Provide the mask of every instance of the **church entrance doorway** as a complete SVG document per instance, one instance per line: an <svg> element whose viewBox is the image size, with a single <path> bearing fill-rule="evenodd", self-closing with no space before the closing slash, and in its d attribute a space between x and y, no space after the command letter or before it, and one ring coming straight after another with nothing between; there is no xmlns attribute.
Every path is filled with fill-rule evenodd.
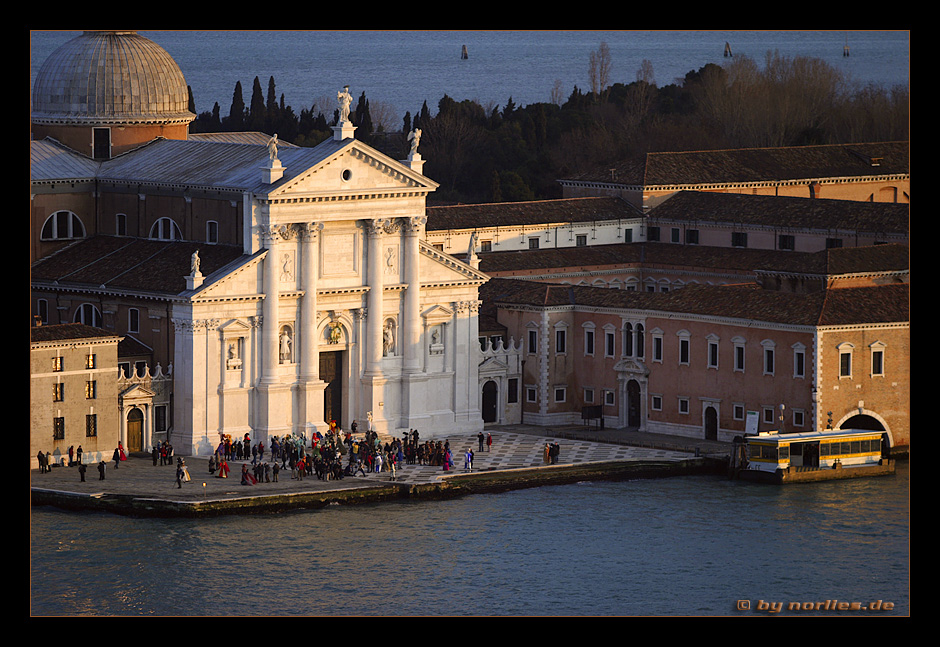
<svg viewBox="0 0 940 647"><path fill-rule="evenodd" d="M342 372L344 351L319 352L319 375L321 380L327 384L324 390L324 422L329 423L335 420L339 426L343 426L343 412L342 408L343 398L343 385Z"/></svg>
<svg viewBox="0 0 940 647"><path fill-rule="evenodd" d="M143 450L143 415L139 408L135 407L128 412L126 430L127 428L127 448L129 452L139 452Z"/></svg>

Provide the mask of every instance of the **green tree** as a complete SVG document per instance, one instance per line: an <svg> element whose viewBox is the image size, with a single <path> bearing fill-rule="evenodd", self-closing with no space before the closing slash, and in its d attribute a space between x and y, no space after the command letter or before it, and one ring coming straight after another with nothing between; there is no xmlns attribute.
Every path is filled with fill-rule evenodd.
<svg viewBox="0 0 940 647"><path fill-rule="evenodd" d="M246 113L241 83L237 80L233 93L233 97L228 117L223 124L226 130L230 132L236 132L244 129Z"/></svg>
<svg viewBox="0 0 940 647"><path fill-rule="evenodd" d="M251 131L264 131L266 127L266 107L263 93L259 78L256 76L253 83L252 95L249 107L247 128Z"/></svg>

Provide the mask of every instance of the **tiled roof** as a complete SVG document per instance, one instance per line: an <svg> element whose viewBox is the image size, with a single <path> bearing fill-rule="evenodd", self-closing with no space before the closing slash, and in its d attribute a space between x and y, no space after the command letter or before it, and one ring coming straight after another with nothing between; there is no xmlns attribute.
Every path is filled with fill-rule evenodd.
<svg viewBox="0 0 940 647"><path fill-rule="evenodd" d="M269 159L266 140L248 133L240 137L194 137L188 140L155 139L135 149L101 162L95 162L73 152L51 139L31 142L31 181L63 181L79 179L112 181L236 191L268 191L289 181L326 159L350 141L338 142L328 139L314 147L302 147L285 144L279 146L278 157L284 168L284 178L273 184L263 184L261 168Z"/></svg>
<svg viewBox="0 0 940 647"><path fill-rule="evenodd" d="M31 280L35 283L51 283L96 289L127 290L166 295L176 295L186 290L185 277L191 273L191 258L194 251L199 250L201 274L207 276L244 256L241 247L182 241L169 242L110 236L96 236L78 242L53 255L39 261L31 268Z"/></svg>
<svg viewBox="0 0 940 647"><path fill-rule="evenodd" d="M737 224L743 226L765 226L779 229L828 231L832 230L892 234L907 234L909 230L909 218L910 208L909 204L866 202L859 201L707 192L703 191L681 191L673 195L649 212L650 224L665 221L676 222Z"/></svg>
<svg viewBox="0 0 940 647"><path fill-rule="evenodd" d="M910 174L909 141L873 143L676 152L649 152L642 162L628 161L591 170L570 178L571 181L596 182L648 187L662 186L784 181L830 178L856 178L887 175Z"/></svg>
<svg viewBox="0 0 940 647"><path fill-rule="evenodd" d="M670 313L706 316L803 326L909 322L909 286L905 284L873 287L837 289L805 294L760 289L757 285L735 286L692 285L665 293L635 292L600 288L539 283L514 279L493 279L481 288L481 298L490 300L495 305L574 306L647 310L653 317L657 313Z"/></svg>
<svg viewBox="0 0 940 647"><path fill-rule="evenodd" d="M642 267L666 266L678 268L705 268L717 271L776 272L792 274L829 275L870 272L903 271L909 269L909 250L907 246L894 244L865 247L841 248L810 253L787 251L714 247L647 242L513 251L480 253L480 270L486 273L518 272L526 270L575 272L594 268L635 266Z"/></svg>
<svg viewBox="0 0 940 647"><path fill-rule="evenodd" d="M586 222L638 218L643 214L633 206L619 198L605 197L576 198L534 201L427 207L426 212L428 220L426 229L431 231L450 230L467 230L511 226L541 225L551 223Z"/></svg>
<svg viewBox="0 0 940 647"><path fill-rule="evenodd" d="M79 339L118 338L115 333L80 323L67 323L37 326L30 327L30 342L52 342Z"/></svg>

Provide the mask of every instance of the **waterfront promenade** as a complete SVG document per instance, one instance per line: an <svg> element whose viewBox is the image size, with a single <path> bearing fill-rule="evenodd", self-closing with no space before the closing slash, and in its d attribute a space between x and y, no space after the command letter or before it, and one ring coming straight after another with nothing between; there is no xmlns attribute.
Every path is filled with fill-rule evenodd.
<svg viewBox="0 0 940 647"><path fill-rule="evenodd" d="M87 465L85 482L81 482L78 467L56 467L44 474L33 468L30 473L34 501L49 502L50 497L63 496L75 501L103 499L113 497L186 505L254 499L281 499L300 496L321 496L354 490L366 491L390 487L435 486L466 475L463 456L468 448L474 451L473 474L500 475L504 484L516 474L525 474L528 482L552 472L602 465L628 466L636 469L651 468L670 469L670 465L685 465L697 454L719 458L727 456L730 444L651 435L635 432L567 427L554 429L526 426L487 427L494 440L490 451L479 452L477 435L435 436L434 440L449 440L455 468L446 472L440 466L404 465L397 471L394 483L389 472L373 473L335 480L319 480L315 475L292 480L290 468L281 470L277 482L264 482L249 486L239 484L243 465L252 461L230 461L231 472L225 480L208 472L208 457L183 457L192 480L177 487L175 458L170 465L154 465L148 454L133 454L116 468L113 460L107 463L105 480L100 480L96 464ZM560 451L557 465L546 465L542 457L546 443L559 443Z"/></svg>

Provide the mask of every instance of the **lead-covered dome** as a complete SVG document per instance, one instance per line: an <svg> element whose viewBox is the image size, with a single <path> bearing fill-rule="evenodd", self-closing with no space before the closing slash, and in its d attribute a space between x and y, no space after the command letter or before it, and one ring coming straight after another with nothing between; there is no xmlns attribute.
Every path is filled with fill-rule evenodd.
<svg viewBox="0 0 940 647"><path fill-rule="evenodd" d="M190 122L196 117L188 109L188 88L181 70L172 58L162 47L133 31L87 31L58 48L43 64L35 79L32 97L32 122L39 124L177 124Z"/></svg>

